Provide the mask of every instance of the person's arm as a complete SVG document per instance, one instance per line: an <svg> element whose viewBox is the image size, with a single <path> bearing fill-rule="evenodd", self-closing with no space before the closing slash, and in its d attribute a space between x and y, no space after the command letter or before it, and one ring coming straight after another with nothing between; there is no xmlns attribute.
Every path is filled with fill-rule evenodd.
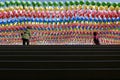
<svg viewBox="0 0 120 80"><path fill-rule="evenodd" d="M29 35L31 38L31 32L29 30Z"/></svg>

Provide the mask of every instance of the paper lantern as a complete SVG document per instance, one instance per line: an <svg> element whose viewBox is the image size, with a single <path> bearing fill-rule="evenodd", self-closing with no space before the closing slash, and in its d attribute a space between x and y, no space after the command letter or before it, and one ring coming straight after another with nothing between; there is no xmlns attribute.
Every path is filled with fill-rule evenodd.
<svg viewBox="0 0 120 80"><path fill-rule="evenodd" d="M79 5L79 1L75 1L75 3L74 1L75 5Z"/></svg>
<svg viewBox="0 0 120 80"><path fill-rule="evenodd" d="M13 0L11 0L10 3L10 5L15 5L15 1Z"/></svg>
<svg viewBox="0 0 120 80"><path fill-rule="evenodd" d="M32 1L32 4L34 8L37 4L37 2L36 1Z"/></svg>
<svg viewBox="0 0 120 80"><path fill-rule="evenodd" d="M26 5L24 8L27 12L29 9Z"/></svg>
<svg viewBox="0 0 120 80"><path fill-rule="evenodd" d="M105 7L101 6L100 5L99 10L103 10L104 8Z"/></svg>
<svg viewBox="0 0 120 80"><path fill-rule="evenodd" d="M42 11L45 9L42 7L39 8L41 12Z"/></svg>
<svg viewBox="0 0 120 80"><path fill-rule="evenodd" d="M5 1L5 4L7 7L10 6L10 1Z"/></svg>
<svg viewBox="0 0 120 80"><path fill-rule="evenodd" d="M113 11L114 10L114 6L110 6L110 10Z"/></svg>
<svg viewBox="0 0 120 80"><path fill-rule="evenodd" d="M58 6L58 2L56 1L53 2L54 7L57 7Z"/></svg>
<svg viewBox="0 0 120 80"><path fill-rule="evenodd" d="M64 4L63 0L62 2L61 0L59 3L59 6L63 6Z"/></svg>
<svg viewBox="0 0 120 80"><path fill-rule="evenodd" d="M117 5L116 1L115 3L112 3L113 8L114 7L118 6Z"/></svg>
<svg viewBox="0 0 120 80"><path fill-rule="evenodd" d="M95 6L94 5L97 3L95 1L91 1L91 5Z"/></svg>
<svg viewBox="0 0 120 80"><path fill-rule="evenodd" d="M97 7L98 6L101 6L101 2L96 2Z"/></svg>
<svg viewBox="0 0 120 80"><path fill-rule="evenodd" d="M16 0L15 2L18 7L21 3L19 0Z"/></svg>
<svg viewBox="0 0 120 80"><path fill-rule="evenodd" d="M69 5L74 5L76 3L73 1L68 2L71 4Z"/></svg>
<svg viewBox="0 0 120 80"><path fill-rule="evenodd" d="M54 7L54 10L57 11L60 9L58 7Z"/></svg>
<svg viewBox="0 0 120 80"><path fill-rule="evenodd" d="M26 1L21 1L22 6L25 6L26 5Z"/></svg>
<svg viewBox="0 0 120 80"><path fill-rule="evenodd" d="M65 6L69 6L69 1L67 1L63 4L65 4Z"/></svg>
<svg viewBox="0 0 120 80"><path fill-rule="evenodd" d="M84 7L85 10L89 8L88 7L86 4Z"/></svg>
<svg viewBox="0 0 120 80"><path fill-rule="evenodd" d="M31 2L30 1L26 1L26 5L29 6L31 6Z"/></svg>
<svg viewBox="0 0 120 80"><path fill-rule="evenodd" d="M107 11L108 10L108 6L105 6L105 10Z"/></svg>
<svg viewBox="0 0 120 80"><path fill-rule="evenodd" d="M44 1L42 4L44 7L48 5L47 1Z"/></svg>
<svg viewBox="0 0 120 80"><path fill-rule="evenodd" d="M87 0L85 4L88 5L90 5L90 1L88 0Z"/></svg>
<svg viewBox="0 0 120 80"><path fill-rule="evenodd" d="M92 11L93 8L92 4L91 6L90 4L89 9L91 9Z"/></svg>
<svg viewBox="0 0 120 80"><path fill-rule="evenodd" d="M84 0L80 0L79 4L82 5L84 4Z"/></svg>
<svg viewBox="0 0 120 80"><path fill-rule="evenodd" d="M107 6L110 7L111 6L111 2L107 2Z"/></svg>
<svg viewBox="0 0 120 80"><path fill-rule="evenodd" d="M42 4L39 0L37 3L36 1L36 5L39 7L43 5Z"/></svg>
<svg viewBox="0 0 120 80"><path fill-rule="evenodd" d="M38 7L35 7L35 10L36 12L40 10L39 9Z"/></svg>
<svg viewBox="0 0 120 80"><path fill-rule="evenodd" d="M19 6L19 9L22 10L23 10L23 6Z"/></svg>
<svg viewBox="0 0 120 80"><path fill-rule="evenodd" d="M107 4L107 2L102 2L102 6L106 6Z"/></svg>

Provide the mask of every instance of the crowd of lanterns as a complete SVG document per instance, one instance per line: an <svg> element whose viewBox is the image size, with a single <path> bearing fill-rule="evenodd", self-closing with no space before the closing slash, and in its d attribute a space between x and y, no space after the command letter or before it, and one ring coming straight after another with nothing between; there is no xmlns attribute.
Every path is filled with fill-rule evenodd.
<svg viewBox="0 0 120 80"><path fill-rule="evenodd" d="M0 45L21 45L22 42L21 37L21 32L26 29L27 25L31 28L31 32L32 36L30 40L32 46L33 45L82 45L94 45L93 40L93 33L94 31L98 32L99 40L100 38L100 43L104 45L119 45L120 43L120 3L112 2L114 3L108 2L104 2L88 1L77 0L79 1L64 1L66 2L61 1L57 2L58 1L51 2L53 1L47 1L49 2L43 1L44 2L36 1L17 1L19 0L13 1L14 0L10 1L0 2Z"/></svg>

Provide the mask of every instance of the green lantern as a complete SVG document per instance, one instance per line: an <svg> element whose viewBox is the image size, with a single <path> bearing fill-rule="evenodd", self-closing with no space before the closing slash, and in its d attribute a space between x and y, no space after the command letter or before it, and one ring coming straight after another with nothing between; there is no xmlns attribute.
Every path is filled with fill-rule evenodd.
<svg viewBox="0 0 120 80"><path fill-rule="evenodd" d="M113 3L112 6L115 7L117 6L117 3Z"/></svg>
<svg viewBox="0 0 120 80"><path fill-rule="evenodd" d="M21 5L21 2L19 1L14 2L18 5L17 6Z"/></svg>
<svg viewBox="0 0 120 80"><path fill-rule="evenodd" d="M118 3L119 8L120 7L120 3Z"/></svg>
<svg viewBox="0 0 120 80"><path fill-rule="evenodd" d="M25 3L27 2L23 1L21 2L22 6L25 6L27 4Z"/></svg>
<svg viewBox="0 0 120 80"><path fill-rule="evenodd" d="M84 4L84 0L80 0L79 4L80 2L80 5L82 5Z"/></svg>
<svg viewBox="0 0 120 80"><path fill-rule="evenodd" d="M48 3L45 1L42 3L44 7L47 6Z"/></svg>
<svg viewBox="0 0 120 80"><path fill-rule="evenodd" d="M79 1L75 1L75 5L79 5Z"/></svg>
<svg viewBox="0 0 120 80"><path fill-rule="evenodd" d="M97 2L93 1L92 0L91 5L95 5L96 3Z"/></svg>
<svg viewBox="0 0 120 80"><path fill-rule="evenodd" d="M90 5L90 1L88 0L86 1L86 5Z"/></svg>
<svg viewBox="0 0 120 80"><path fill-rule="evenodd" d="M69 6L69 1L66 1L65 4L65 6Z"/></svg>
<svg viewBox="0 0 120 80"><path fill-rule="evenodd" d="M106 6L107 4L107 2L102 2L102 6Z"/></svg>
<svg viewBox="0 0 120 80"><path fill-rule="evenodd" d="M53 4L55 7L58 6L58 2L56 1L54 2L53 3Z"/></svg>
<svg viewBox="0 0 120 80"><path fill-rule="evenodd" d="M32 1L32 5L35 7L37 3L36 1Z"/></svg>
<svg viewBox="0 0 120 80"><path fill-rule="evenodd" d="M7 7L10 6L10 2L9 1L5 1L5 4Z"/></svg>
<svg viewBox="0 0 120 80"><path fill-rule="evenodd" d="M107 6L110 7L111 6L111 2L107 2Z"/></svg>
<svg viewBox="0 0 120 80"><path fill-rule="evenodd" d="M11 1L10 2L11 5L15 5L15 1L13 0Z"/></svg>
<svg viewBox="0 0 120 80"><path fill-rule="evenodd" d="M96 4L97 6L101 6L101 2L97 2Z"/></svg>
<svg viewBox="0 0 120 80"><path fill-rule="evenodd" d="M76 3L74 1L70 1L70 5L74 5Z"/></svg>
<svg viewBox="0 0 120 80"><path fill-rule="evenodd" d="M0 7L4 7L6 5L2 2L0 2Z"/></svg>
<svg viewBox="0 0 120 80"><path fill-rule="evenodd" d="M48 4L49 6L53 6L53 2L51 1L49 1Z"/></svg>
<svg viewBox="0 0 120 80"><path fill-rule="evenodd" d="M38 6L42 6L42 4L39 0L37 3Z"/></svg>
<svg viewBox="0 0 120 80"><path fill-rule="evenodd" d="M64 5L63 1L60 1L59 4L59 6L63 6Z"/></svg>
<svg viewBox="0 0 120 80"><path fill-rule="evenodd" d="M29 2L28 0L26 3L27 6L30 6L31 4L30 0Z"/></svg>

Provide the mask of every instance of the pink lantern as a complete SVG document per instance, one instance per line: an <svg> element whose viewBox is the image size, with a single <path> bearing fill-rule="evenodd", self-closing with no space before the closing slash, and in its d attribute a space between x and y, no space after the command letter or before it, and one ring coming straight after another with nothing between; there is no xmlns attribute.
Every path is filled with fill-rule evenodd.
<svg viewBox="0 0 120 80"><path fill-rule="evenodd" d="M3 18L3 14L4 13L0 12L0 18Z"/></svg>

